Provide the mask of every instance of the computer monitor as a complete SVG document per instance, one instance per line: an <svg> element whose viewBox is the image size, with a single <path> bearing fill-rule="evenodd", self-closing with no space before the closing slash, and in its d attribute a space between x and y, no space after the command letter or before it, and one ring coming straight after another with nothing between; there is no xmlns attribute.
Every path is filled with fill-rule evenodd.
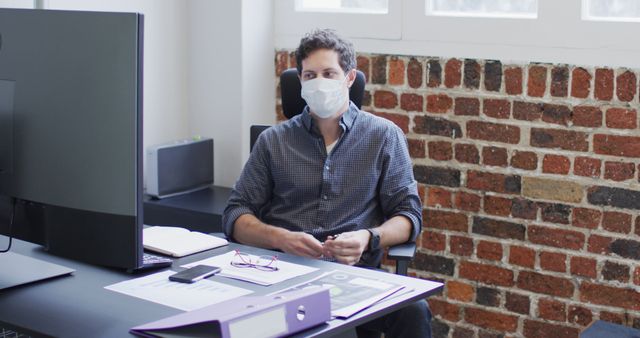
<svg viewBox="0 0 640 338"><path fill-rule="evenodd" d="M143 256L142 235L143 210L142 125L142 86L143 18L141 14L19 9L0 9L0 196L0 233L43 245L50 253L100 265L130 269L141 268ZM10 235L8 225L14 197L17 201L15 211L15 223Z"/></svg>

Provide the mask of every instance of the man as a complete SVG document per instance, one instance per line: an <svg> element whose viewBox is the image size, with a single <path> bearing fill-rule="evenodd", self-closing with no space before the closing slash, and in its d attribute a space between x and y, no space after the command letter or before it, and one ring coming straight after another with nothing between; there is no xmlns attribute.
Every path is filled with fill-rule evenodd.
<svg viewBox="0 0 640 338"><path fill-rule="evenodd" d="M389 121L360 110L348 99L349 88L355 80L355 54L352 45L329 30L317 30L303 37L296 52L297 67L302 87L302 96L308 104L302 113L285 122L268 129L260 135L233 191L223 217L224 231L230 238L241 243L307 257L334 260L345 264L378 267L382 256L382 248L414 240L421 229L421 205L404 134L399 128ZM362 326L368 329L385 332L387 337L430 337L430 313L424 300Z"/></svg>

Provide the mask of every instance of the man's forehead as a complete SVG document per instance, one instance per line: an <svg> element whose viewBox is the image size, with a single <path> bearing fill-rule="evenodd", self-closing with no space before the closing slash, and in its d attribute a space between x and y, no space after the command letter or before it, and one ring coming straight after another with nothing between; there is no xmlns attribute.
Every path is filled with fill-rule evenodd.
<svg viewBox="0 0 640 338"><path fill-rule="evenodd" d="M302 60L302 71L338 70L340 70L339 59L337 51L326 49L319 49L309 54L306 58Z"/></svg>

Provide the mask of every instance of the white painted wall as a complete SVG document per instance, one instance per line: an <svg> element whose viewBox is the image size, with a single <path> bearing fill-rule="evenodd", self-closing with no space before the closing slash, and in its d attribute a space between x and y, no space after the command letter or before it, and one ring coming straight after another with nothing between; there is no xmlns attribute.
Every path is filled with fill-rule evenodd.
<svg viewBox="0 0 640 338"><path fill-rule="evenodd" d="M209 0L190 0L188 5L189 17L189 43L190 47L189 64L189 96L190 107L189 122L191 134L195 134L213 137L215 144L215 184L230 187L235 183L248 156L249 150L249 126L253 124L275 124L275 98L272 0L213 1Z"/></svg>

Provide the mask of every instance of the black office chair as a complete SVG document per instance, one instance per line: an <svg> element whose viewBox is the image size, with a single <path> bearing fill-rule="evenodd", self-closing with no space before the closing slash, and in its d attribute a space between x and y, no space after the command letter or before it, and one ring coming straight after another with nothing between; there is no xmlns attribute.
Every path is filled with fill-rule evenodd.
<svg viewBox="0 0 640 338"><path fill-rule="evenodd" d="M291 68L284 71L280 77L280 83L283 114L289 119L301 113L307 104L301 96L301 85L296 68ZM396 274L407 275L409 263L415 254L416 248L416 243L405 243L388 248L387 258L396 261ZM349 96L350 100L359 108L361 108L363 99L366 80L363 72L357 70L356 74L356 78L350 89ZM252 150L255 143L260 133L271 126L261 125L252 125L250 131L250 149Z"/></svg>

